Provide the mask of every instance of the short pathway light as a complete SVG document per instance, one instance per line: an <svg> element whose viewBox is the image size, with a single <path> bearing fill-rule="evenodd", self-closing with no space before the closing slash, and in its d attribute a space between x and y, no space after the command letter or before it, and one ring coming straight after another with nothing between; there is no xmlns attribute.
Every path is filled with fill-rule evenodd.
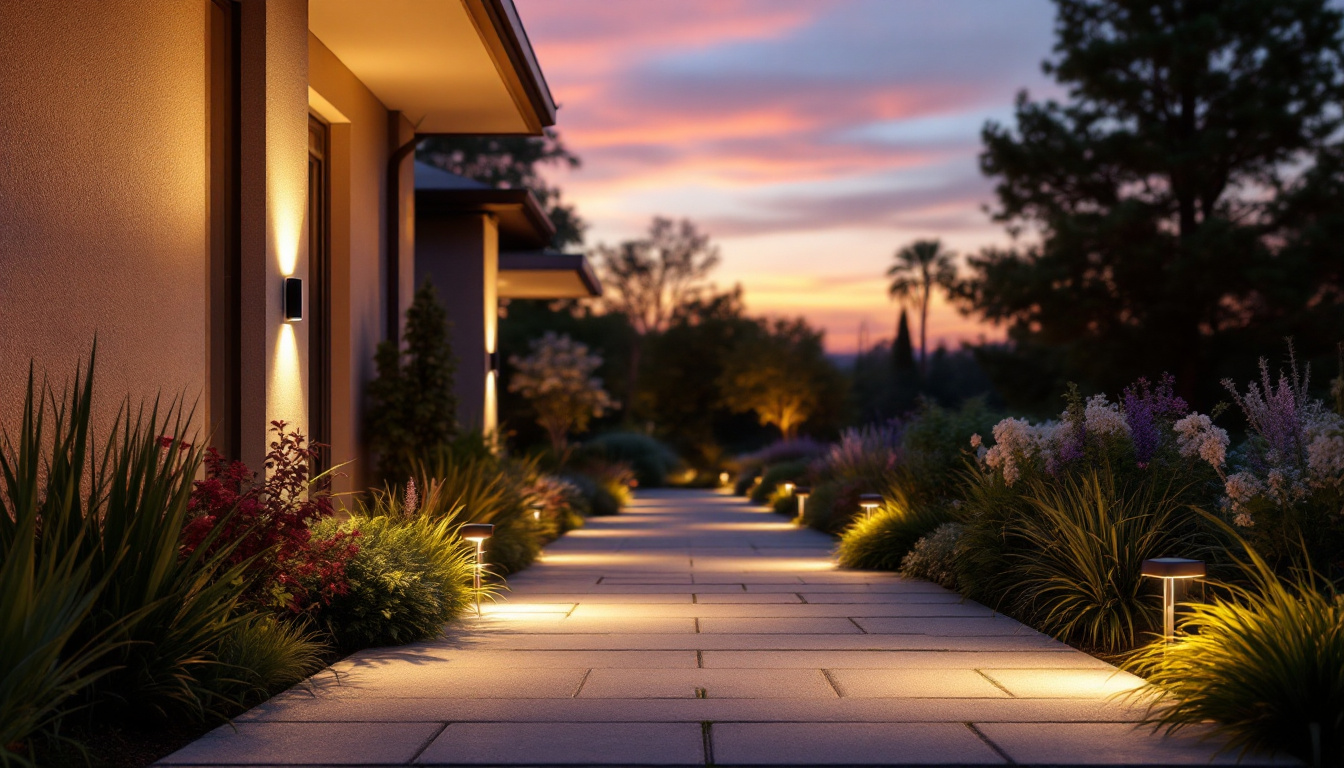
<svg viewBox="0 0 1344 768"><path fill-rule="evenodd" d="M494 524L463 524L459 530L459 535L465 540L473 542L475 546L474 584L476 607L476 611L479 619L481 614L480 603L480 597L482 588L483 550L484 541L493 536Z"/></svg>
<svg viewBox="0 0 1344 768"><path fill-rule="evenodd" d="M725 471L719 474L719 482L722 487L728 484L730 479L730 474Z"/></svg>
<svg viewBox="0 0 1344 768"><path fill-rule="evenodd" d="M878 508L882 503L882 498L880 494L862 494L859 498L859 505L864 511L864 517L867 518L871 516L874 509Z"/></svg>
<svg viewBox="0 0 1344 768"><path fill-rule="evenodd" d="M782 484L786 494L793 494L796 487L794 483L790 482L786 482Z"/></svg>
<svg viewBox="0 0 1344 768"><path fill-rule="evenodd" d="M1167 642L1172 642L1175 636L1174 623L1175 583L1176 579L1195 579L1204 578L1206 574L1206 564L1201 560L1182 558L1156 558L1143 561L1141 569L1141 575L1163 579L1164 629L1164 637Z"/></svg>
<svg viewBox="0 0 1344 768"><path fill-rule="evenodd" d="M798 499L798 514L797 519L800 523L804 520L805 510L805 503L811 492L810 486L799 485L794 487L793 492L794 496Z"/></svg>

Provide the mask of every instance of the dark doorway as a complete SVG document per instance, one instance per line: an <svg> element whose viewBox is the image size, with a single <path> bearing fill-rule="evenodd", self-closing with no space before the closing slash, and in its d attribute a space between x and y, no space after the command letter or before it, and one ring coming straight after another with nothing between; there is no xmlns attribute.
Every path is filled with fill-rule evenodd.
<svg viewBox="0 0 1344 768"><path fill-rule="evenodd" d="M308 203L309 249L308 343L309 366L309 440L329 446L331 442L331 267L329 225L330 213L330 171L329 167L330 127L315 116L309 115ZM322 450L314 474L331 467L330 448Z"/></svg>
<svg viewBox="0 0 1344 768"><path fill-rule="evenodd" d="M241 342L240 153L240 73L239 52L240 8L230 0L208 0L208 80L207 121L209 133L208 175L209 183L209 322L208 403L212 445L228 459L241 458L240 381Z"/></svg>

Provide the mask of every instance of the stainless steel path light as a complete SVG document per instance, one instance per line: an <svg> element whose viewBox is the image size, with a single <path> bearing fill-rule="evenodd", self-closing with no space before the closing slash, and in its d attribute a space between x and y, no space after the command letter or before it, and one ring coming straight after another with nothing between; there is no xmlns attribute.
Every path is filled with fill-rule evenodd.
<svg viewBox="0 0 1344 768"><path fill-rule="evenodd" d="M810 496L811 490L810 486L799 485L794 487L793 493L798 500L798 507L797 522L801 524L805 516L805 507L806 499Z"/></svg>
<svg viewBox="0 0 1344 768"><path fill-rule="evenodd" d="M483 546L486 539L492 537L495 525L491 524L463 524L459 530L459 534L462 538L475 544L474 583L476 610L479 619L481 615L480 600L482 585L482 575L484 550Z"/></svg>
<svg viewBox="0 0 1344 768"><path fill-rule="evenodd" d="M1162 579L1163 585L1164 625L1164 637L1167 642L1173 642L1175 635L1174 624L1175 582L1179 579L1198 579L1206 577L1206 564L1201 560L1182 558L1156 558L1143 561L1140 575Z"/></svg>
<svg viewBox="0 0 1344 768"><path fill-rule="evenodd" d="M859 505L863 510L864 519L871 517L872 511L882 505L882 498L880 494L862 494L859 498Z"/></svg>

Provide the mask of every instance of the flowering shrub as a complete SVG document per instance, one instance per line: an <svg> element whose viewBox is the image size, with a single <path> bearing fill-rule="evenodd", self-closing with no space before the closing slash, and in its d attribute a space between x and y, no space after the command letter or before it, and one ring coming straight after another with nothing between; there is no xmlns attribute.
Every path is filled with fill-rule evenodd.
<svg viewBox="0 0 1344 768"><path fill-rule="evenodd" d="M1339 544L1344 543L1344 426L1344 418L1328 409L1325 403L1308 395L1310 368L1299 371L1290 346L1289 371L1272 380L1267 360L1261 359L1259 381L1250 383L1243 394L1231 380L1222 381L1245 417L1249 428L1249 439L1228 459L1226 433L1208 423L1207 417L1190 417L1180 422L1182 454L1197 455L1216 469L1224 481L1222 508L1251 544L1275 564L1301 553L1304 544L1315 556L1318 567L1341 566Z"/></svg>
<svg viewBox="0 0 1344 768"><path fill-rule="evenodd" d="M1210 464L1220 475L1228 443L1227 432L1213 425L1209 416L1190 411L1184 400L1173 393L1173 379L1167 375L1155 385L1143 378L1125 390L1116 403L1101 393L1084 399L1071 387L1068 406L1058 419L1034 425L1024 419L1006 418L993 427L993 446L985 446L979 434L972 437L971 446L988 469L1011 487L1025 476L1058 478L1077 469L1104 464L1119 472L1161 469L1178 473L1201 460Z"/></svg>
<svg viewBox="0 0 1344 768"><path fill-rule="evenodd" d="M901 457L902 428L899 422L893 421L883 425L867 425L863 427L846 429L839 440L815 465L814 472L820 478L838 478L862 480L876 480L895 467Z"/></svg>
<svg viewBox="0 0 1344 768"><path fill-rule="evenodd" d="M600 356L589 352L588 347L567 336L549 332L530 343L531 354L525 358L511 357L510 361L515 368L508 390L519 393L530 401L537 414L537 422L545 428L557 453L564 449L569 432L585 430L591 418L598 417L617 405L603 387L602 380L592 375L604 362Z"/></svg>
<svg viewBox="0 0 1344 768"><path fill-rule="evenodd" d="M249 570L256 575L248 598L261 605L300 613L325 605L348 588L344 566L359 549L352 533L342 533L329 538L313 539L309 528L333 513L330 497L322 487L310 493L309 466L317 454L299 431L286 431L285 421L273 421L270 429L275 435L265 460L265 478L257 479L243 463L226 461L213 447L206 452L206 479L196 482L189 504L191 518L182 533L182 552L187 556L203 545L210 551L231 547L230 565L252 560Z"/></svg>

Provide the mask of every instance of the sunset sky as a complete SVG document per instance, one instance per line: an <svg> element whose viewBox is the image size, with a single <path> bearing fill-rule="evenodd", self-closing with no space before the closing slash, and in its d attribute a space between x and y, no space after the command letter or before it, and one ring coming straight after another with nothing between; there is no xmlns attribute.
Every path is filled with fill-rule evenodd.
<svg viewBox="0 0 1344 768"><path fill-rule="evenodd" d="M560 110L557 125L567 145L583 159L583 168L554 177L590 224L587 246L638 236L654 214L692 218L722 247L723 262L714 279L725 287L741 281L751 313L804 316L827 331L827 347L837 353L854 352L864 320L872 342L892 335L896 307L887 297L885 271L896 248L920 237L937 237L962 254L1007 239L1001 227L990 222L982 207L992 200L992 183L978 173L979 132L986 119L1010 120L1014 95L1024 87L1036 96L1057 91L1039 70L1052 45L1053 5L1043 0L515 0ZM940 305L930 320L930 342L1001 335Z"/></svg>

